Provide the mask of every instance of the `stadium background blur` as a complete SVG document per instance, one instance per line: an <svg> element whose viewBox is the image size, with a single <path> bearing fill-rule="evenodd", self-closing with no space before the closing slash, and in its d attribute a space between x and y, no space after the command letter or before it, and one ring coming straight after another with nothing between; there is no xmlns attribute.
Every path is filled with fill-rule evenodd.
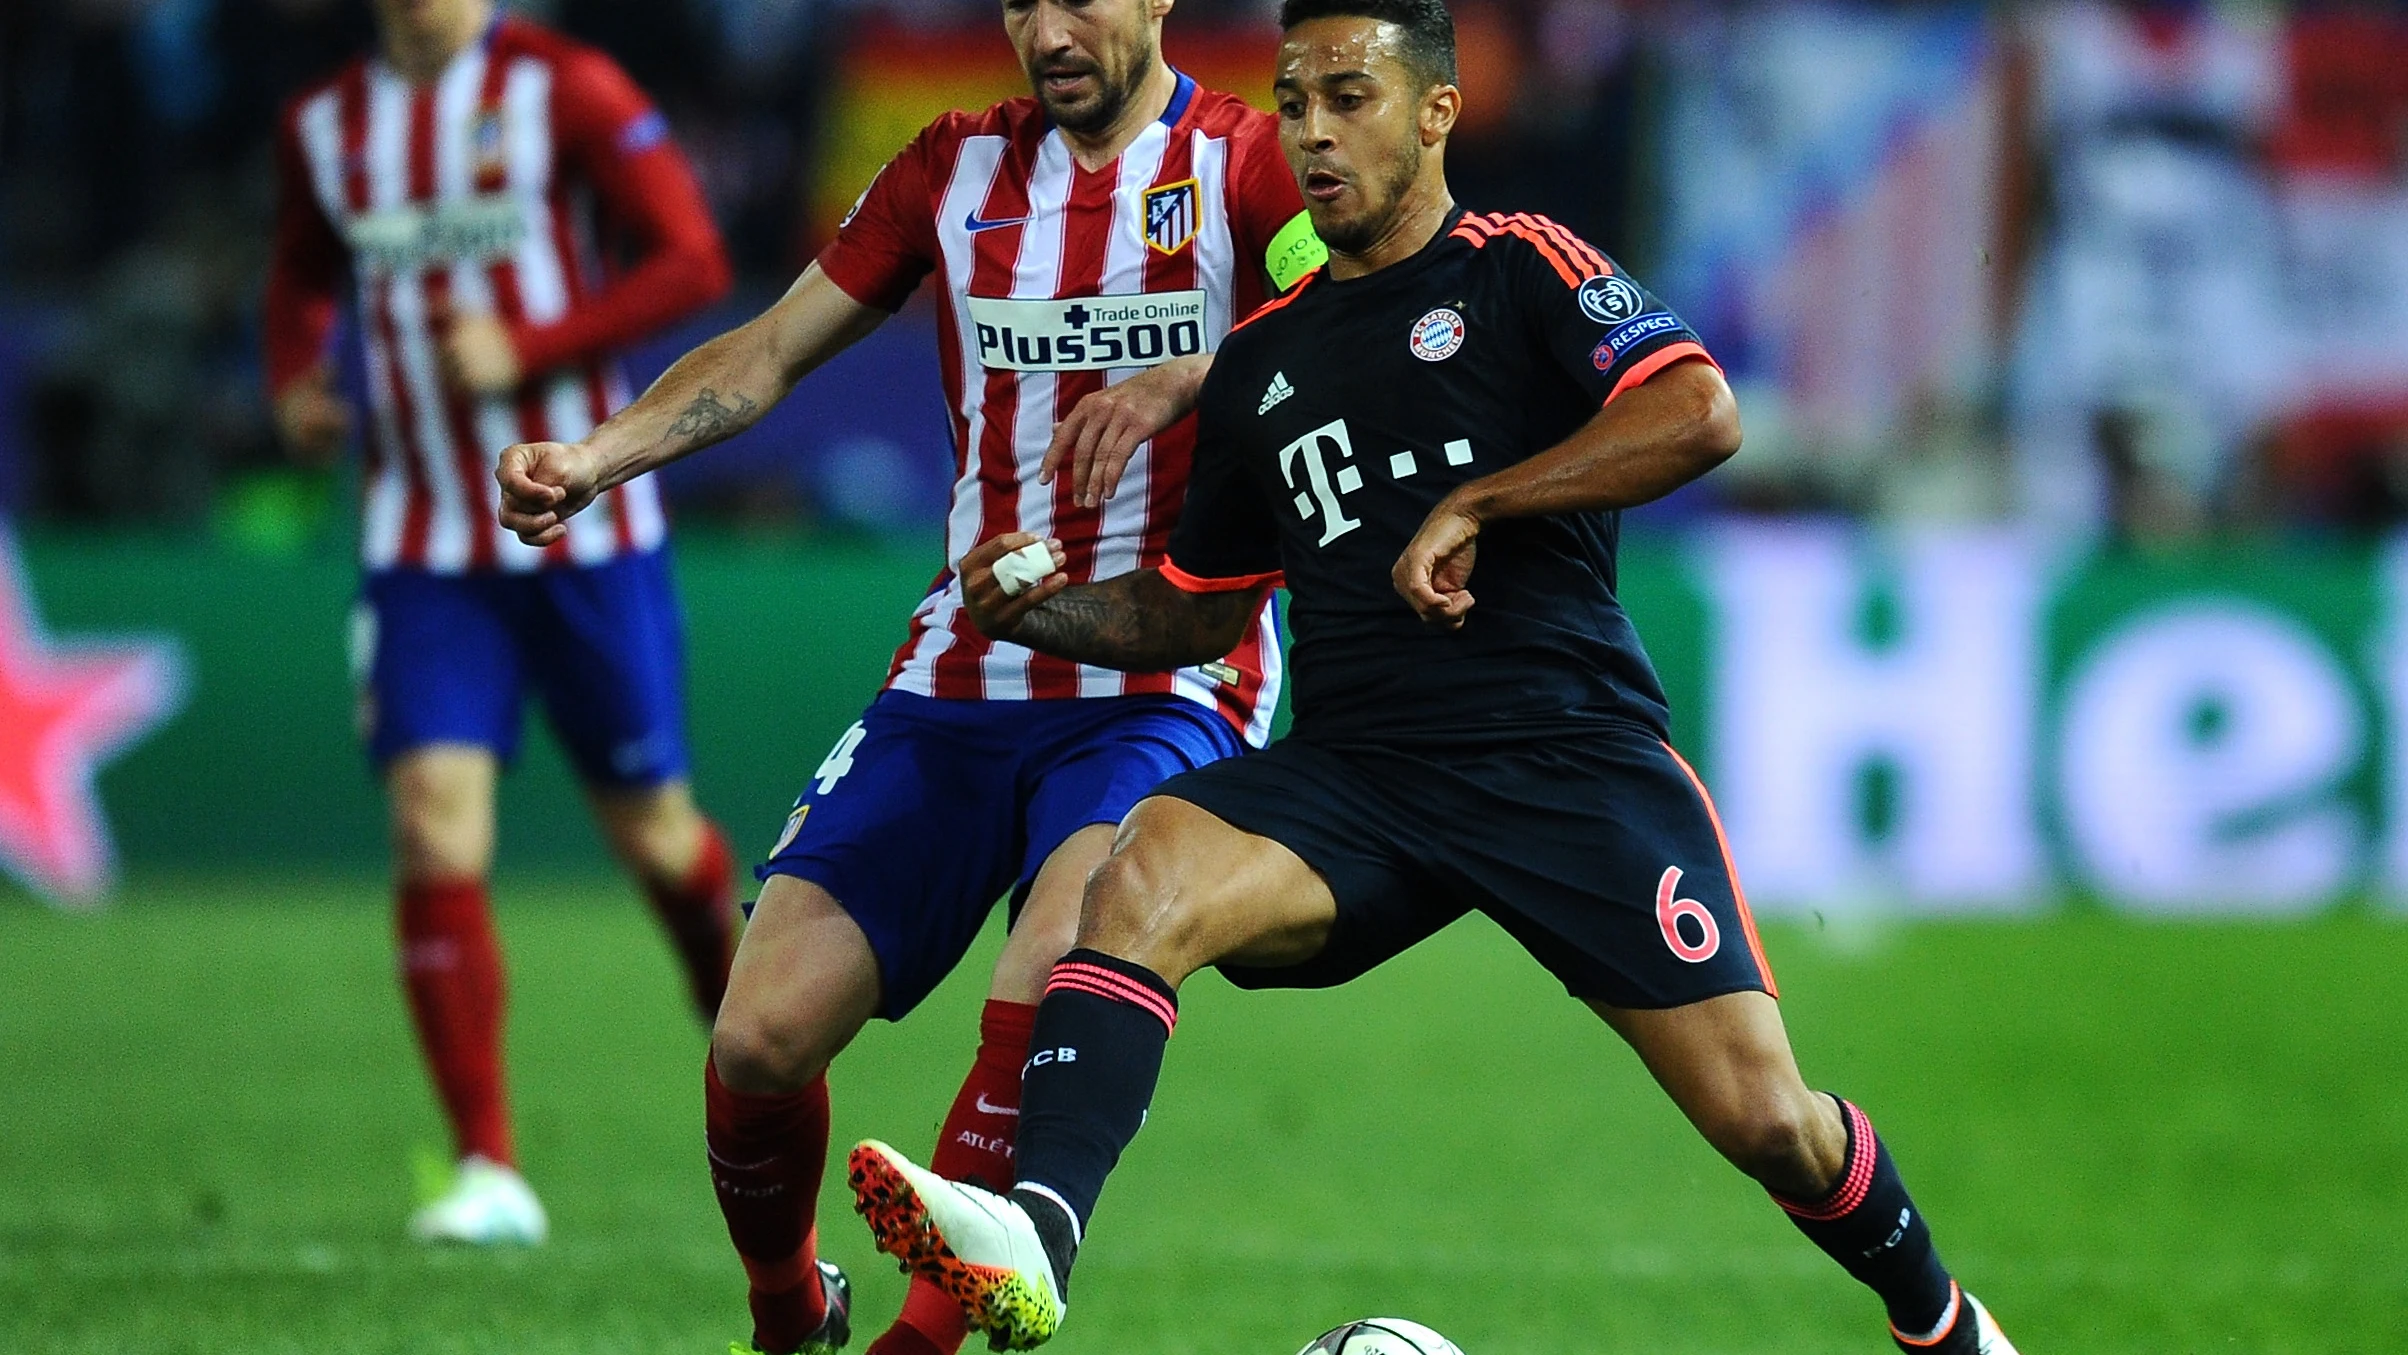
<svg viewBox="0 0 2408 1355"><path fill-rule="evenodd" d="M1625 592L1723 807L1814 1075L1883 1107L1947 1228L1940 1241L2032 1350L2408 1350L2408 1102L2397 999L2408 964L2408 8L2397 5L1827 5L1455 0L1470 108L1449 169L1469 206L1549 212L1610 250L1692 319L1740 389L1750 442L1725 472L1629 520ZM557 757L538 748L505 790L502 861L530 1171L558 1204L559 1242L523 1259L415 1254L397 1239L407 1153L435 1140L385 967L381 812L353 740L343 626L353 582L351 472L291 468L270 439L257 336L276 106L370 36L365 0L45 0L0 11L0 554L0 661L44 651L140 659L88 833L32 814L30 724L0 725L0 1213L0 1345L23 1350L704 1349L739 1317L695 1142L697 1043L634 909L621 906ZM1159 1116L1100 1224L1202 1215L1088 1270L1065 1351L1285 1349L1362 1310L1403 1309L1475 1351L1857 1349L1865 1316L1687 1139L1631 1068L1542 1109L1528 1088L1606 1047L1491 930L1468 928L1355 990L1325 997L1196 995ZM668 472L691 635L698 790L712 812L765 846L798 782L860 708L930 573L951 470L924 298L742 439ZM1021 91L990 0L555 0L518 6L608 48L658 98L699 169L744 278L734 299L636 356L638 376L768 301L811 256L876 169L932 113ZM974 996L955 990L839 1067L839 1135L935 1123ZM1181 0L1166 45L1192 74L1260 101L1274 39L1269 0ZM1502 1200L1465 1163L1504 1151L1579 1173L1568 1198ZM876 1318L897 1290L835 1216L828 1223Z"/></svg>

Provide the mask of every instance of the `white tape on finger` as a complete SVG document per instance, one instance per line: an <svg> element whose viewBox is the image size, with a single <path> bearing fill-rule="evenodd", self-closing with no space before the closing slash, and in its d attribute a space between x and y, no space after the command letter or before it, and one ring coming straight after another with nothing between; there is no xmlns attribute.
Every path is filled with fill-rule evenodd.
<svg viewBox="0 0 2408 1355"><path fill-rule="evenodd" d="M1041 583L1056 571L1051 550L1045 543L1039 542L1007 554L996 562L994 570L998 583L1007 596L1016 597Z"/></svg>

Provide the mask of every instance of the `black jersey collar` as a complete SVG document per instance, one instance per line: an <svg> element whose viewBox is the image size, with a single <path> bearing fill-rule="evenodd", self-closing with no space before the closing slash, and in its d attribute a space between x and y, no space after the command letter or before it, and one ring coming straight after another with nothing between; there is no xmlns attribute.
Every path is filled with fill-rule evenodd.
<svg viewBox="0 0 2408 1355"><path fill-rule="evenodd" d="M1341 280L1330 274L1326 266L1322 271L1326 285L1335 288L1365 287L1385 279L1411 277L1427 267L1443 253L1448 245L1457 238L1455 233L1467 214L1467 209L1458 203L1450 212L1432 238L1416 254L1376 272L1352 279Z"/></svg>

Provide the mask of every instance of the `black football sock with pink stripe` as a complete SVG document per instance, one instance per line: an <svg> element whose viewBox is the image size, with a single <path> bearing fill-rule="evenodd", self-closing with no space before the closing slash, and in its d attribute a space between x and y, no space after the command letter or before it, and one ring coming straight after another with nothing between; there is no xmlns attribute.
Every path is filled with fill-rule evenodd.
<svg viewBox="0 0 2408 1355"><path fill-rule="evenodd" d="M1972 1351L1975 1326L1954 1281L1941 1262L1924 1219L1907 1192L1889 1152L1862 1111L1849 1102L1836 1098L1848 1136L1845 1163L1838 1185L1822 1200L1803 1202L1774 1197L1800 1231L1882 1299L1888 1311L1894 1337L1904 1349L1954 1353Z"/></svg>
<svg viewBox="0 0 2408 1355"><path fill-rule="evenodd" d="M1143 1126L1177 1016L1176 989L1146 967L1090 950L1073 950L1057 964L1037 1013L1022 1081L1022 1113L1016 1154L1020 1186L1013 1193L1038 1221L1059 1277L1065 1280L1078 1239L1122 1153Z"/></svg>

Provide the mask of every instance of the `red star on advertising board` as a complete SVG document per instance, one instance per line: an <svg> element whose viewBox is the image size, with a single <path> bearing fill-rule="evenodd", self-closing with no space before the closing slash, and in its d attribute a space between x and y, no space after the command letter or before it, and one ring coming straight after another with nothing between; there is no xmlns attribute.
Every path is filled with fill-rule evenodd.
<svg viewBox="0 0 2408 1355"><path fill-rule="evenodd" d="M66 905L97 904L114 881L114 851L93 781L100 765L168 718L180 703L182 664L172 642L145 640L56 644L39 627L12 536L0 528L0 867L36 891Z"/></svg>

